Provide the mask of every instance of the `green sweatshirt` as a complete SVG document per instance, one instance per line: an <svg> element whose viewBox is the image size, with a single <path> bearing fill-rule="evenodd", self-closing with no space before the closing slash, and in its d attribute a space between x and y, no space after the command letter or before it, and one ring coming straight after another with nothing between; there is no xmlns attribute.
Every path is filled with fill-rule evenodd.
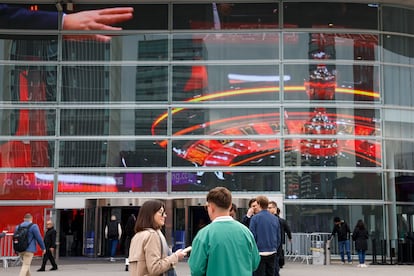
<svg viewBox="0 0 414 276"><path fill-rule="evenodd" d="M197 234L192 244L192 249L188 263L191 271L191 276L227 276L231 275L244 276L251 276L258 266L260 261L260 257L256 243L252 234L248 228L239 222L228 216L216 218L213 222L201 229Z"/></svg>

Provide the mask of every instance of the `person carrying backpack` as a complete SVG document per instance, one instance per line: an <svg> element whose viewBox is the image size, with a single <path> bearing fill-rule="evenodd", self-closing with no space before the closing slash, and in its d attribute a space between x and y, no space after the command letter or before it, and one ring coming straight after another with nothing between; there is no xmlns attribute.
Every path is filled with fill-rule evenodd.
<svg viewBox="0 0 414 276"><path fill-rule="evenodd" d="M15 250L19 255L22 261L22 266L20 271L19 276L31 276L30 269L31 263L35 252L37 251L36 242L42 250L42 254L46 253L45 245L39 229L38 225L32 222L33 217L30 213L24 214L24 219L22 223L16 226L14 233L13 241L13 245ZM27 229L27 236L24 234L26 231L21 231ZM22 249L26 246L25 244L27 242L27 249ZM18 238L18 234L20 234Z"/></svg>
<svg viewBox="0 0 414 276"><path fill-rule="evenodd" d="M111 218L110 222L106 225L105 230L105 238L109 240L110 256L110 261L113 262L115 261L115 256L118 244L122 234L122 229L115 215L112 215Z"/></svg>

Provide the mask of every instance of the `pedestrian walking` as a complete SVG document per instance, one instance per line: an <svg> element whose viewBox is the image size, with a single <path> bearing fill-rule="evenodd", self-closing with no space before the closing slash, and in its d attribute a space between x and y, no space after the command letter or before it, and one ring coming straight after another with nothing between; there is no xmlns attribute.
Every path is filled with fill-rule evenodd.
<svg viewBox="0 0 414 276"><path fill-rule="evenodd" d="M55 270L59 269L55 261L54 255L56 247L56 229L55 231L53 221L49 220L46 222L46 226L47 230L44 235L44 242L46 250L46 253L43 255L42 264L40 268L36 271L45 271L46 264L48 260L49 260L52 266L53 267L49 270Z"/></svg>

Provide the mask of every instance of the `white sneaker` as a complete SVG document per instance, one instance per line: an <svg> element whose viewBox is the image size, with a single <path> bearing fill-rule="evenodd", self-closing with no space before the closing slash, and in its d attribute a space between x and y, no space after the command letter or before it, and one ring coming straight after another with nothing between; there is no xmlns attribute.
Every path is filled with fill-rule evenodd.
<svg viewBox="0 0 414 276"><path fill-rule="evenodd" d="M365 263L360 265L362 266L361 267L365 268L368 267Z"/></svg>
<svg viewBox="0 0 414 276"><path fill-rule="evenodd" d="M360 267L358 268L362 267L362 264L358 264L357 267Z"/></svg>

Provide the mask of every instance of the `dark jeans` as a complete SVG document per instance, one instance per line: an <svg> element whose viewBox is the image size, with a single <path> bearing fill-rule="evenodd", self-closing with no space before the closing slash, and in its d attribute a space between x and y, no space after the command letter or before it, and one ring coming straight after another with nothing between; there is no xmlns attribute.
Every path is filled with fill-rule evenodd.
<svg viewBox="0 0 414 276"><path fill-rule="evenodd" d="M51 248L47 248L46 251L46 252L43 256L42 262L41 269L45 269L47 261L48 260L49 260L53 268L57 268L57 265L54 258L53 254L50 249Z"/></svg>
<svg viewBox="0 0 414 276"><path fill-rule="evenodd" d="M111 239L109 240L110 252L110 257L115 257L116 252L118 244L118 239Z"/></svg>
<svg viewBox="0 0 414 276"><path fill-rule="evenodd" d="M256 271L253 272L253 276L273 276L275 271L275 260L277 255L275 252L274 254L267 256L260 256L261 258L259 265Z"/></svg>

